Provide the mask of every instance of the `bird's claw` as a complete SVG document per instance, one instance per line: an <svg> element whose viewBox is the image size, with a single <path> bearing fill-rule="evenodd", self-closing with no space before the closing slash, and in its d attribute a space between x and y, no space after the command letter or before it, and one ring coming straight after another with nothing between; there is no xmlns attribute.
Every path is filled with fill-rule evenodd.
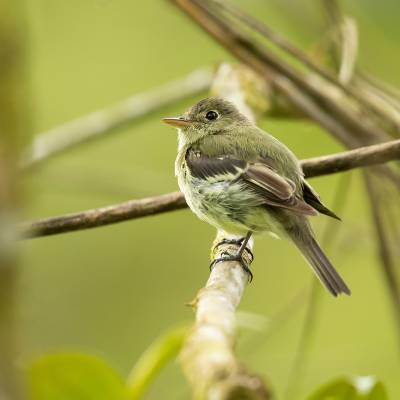
<svg viewBox="0 0 400 400"><path fill-rule="evenodd" d="M253 275L250 269L247 264L243 258L243 255L239 254L231 254L225 251L221 254L221 257L215 259L211 262L210 267L210 271L213 271L212 270L217 263L221 262L234 261L239 262L244 271L248 274L248 279L249 283L251 283L253 279ZM252 253L249 249L245 249L250 253L251 257L251 261L249 262L252 262L254 257Z"/></svg>
<svg viewBox="0 0 400 400"><path fill-rule="evenodd" d="M223 245L229 245L231 244L236 245L240 247L245 239L243 236L242 238L236 239L231 239L225 238L223 239L214 246L214 251ZM252 263L254 259L254 255L252 251L249 247L246 246L244 250L245 251L249 254L251 258L250 263ZM224 252L225 254L229 254L230 253Z"/></svg>

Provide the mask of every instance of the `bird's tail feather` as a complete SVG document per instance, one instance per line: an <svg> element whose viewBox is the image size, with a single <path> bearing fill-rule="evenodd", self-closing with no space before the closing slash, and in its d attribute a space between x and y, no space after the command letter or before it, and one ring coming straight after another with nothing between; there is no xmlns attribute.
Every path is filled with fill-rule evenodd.
<svg viewBox="0 0 400 400"><path fill-rule="evenodd" d="M298 235L290 235L293 241L311 266L319 279L329 291L335 297L342 293L350 295L351 291L325 255L317 242L313 237L311 231L305 238Z"/></svg>

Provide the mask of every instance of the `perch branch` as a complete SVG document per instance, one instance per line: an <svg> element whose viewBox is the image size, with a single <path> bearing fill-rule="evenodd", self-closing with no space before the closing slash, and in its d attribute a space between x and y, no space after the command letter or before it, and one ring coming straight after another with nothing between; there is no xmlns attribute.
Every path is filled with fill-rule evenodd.
<svg viewBox="0 0 400 400"><path fill-rule="evenodd" d="M27 150L21 161L21 168L33 166L55 155L65 151L77 145L100 136L113 132L131 122L143 117L164 107L208 89L212 81L213 72L208 69L199 69L180 79L166 84L158 88L131 97L113 106L97 111L41 134L35 138L31 148Z"/></svg>
<svg viewBox="0 0 400 400"><path fill-rule="evenodd" d="M124 221L186 208L187 206L182 194L177 192L126 202L100 208L92 209L81 212L24 223L20 230L22 238L31 238L51 235L98 227ZM331 155L312 158L303 160L301 164L306 177L308 178L340 172L356 168L379 164L400 158L400 139L381 144L363 147L352 150Z"/></svg>
<svg viewBox="0 0 400 400"><path fill-rule="evenodd" d="M196 323L181 354L181 360L188 380L195 389L195 399L270 399L269 395L259 377L249 375L244 368L236 359L232 351L235 340L236 328L235 310L241 299L248 278L242 267L236 262L218 263L212 271L205 287L199 293L194 303L196 308ZM213 255L221 256L222 251L228 251L221 248ZM236 247L229 251L238 251Z"/></svg>

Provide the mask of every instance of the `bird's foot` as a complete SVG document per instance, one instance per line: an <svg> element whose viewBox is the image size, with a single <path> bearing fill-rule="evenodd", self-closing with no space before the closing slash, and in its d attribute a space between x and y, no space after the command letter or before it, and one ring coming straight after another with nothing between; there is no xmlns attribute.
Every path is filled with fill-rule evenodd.
<svg viewBox="0 0 400 400"><path fill-rule="evenodd" d="M210 271L213 269L216 264L220 262L235 261L239 262L244 271L248 274L248 280L250 283L253 279L253 275L251 271L243 257L243 254L238 253L236 254L231 254L226 251L222 252L221 257L214 259L210 265ZM252 251L247 248L244 250L246 251L250 254L251 258L250 263L253 261L254 257ZM235 244L239 244L241 243L235 242ZM222 243L222 242L217 245L217 246ZM229 244L234 244L230 242ZM243 241L243 239L240 240ZM230 239L225 239L228 240ZM229 243L224 243L227 244Z"/></svg>
<svg viewBox="0 0 400 400"><path fill-rule="evenodd" d="M214 246L213 251L215 252L216 249L223 245L236 245L240 247L246 239L245 237L241 237L243 238L235 239L231 239L225 238L223 239ZM250 260L249 263L252 263L254 259L254 255L252 251L249 247L246 246L243 250L243 252L248 252L246 253L250 256ZM225 254L229 254L230 253L224 252ZM210 267L213 266L213 262ZM237 255L239 258L239 253Z"/></svg>

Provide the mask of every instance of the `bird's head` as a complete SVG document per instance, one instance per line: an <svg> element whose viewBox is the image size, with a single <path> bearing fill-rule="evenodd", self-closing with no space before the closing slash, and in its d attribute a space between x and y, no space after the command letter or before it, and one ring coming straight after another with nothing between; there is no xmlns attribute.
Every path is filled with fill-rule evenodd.
<svg viewBox="0 0 400 400"><path fill-rule="evenodd" d="M197 103L185 112L182 116L174 118L164 118L162 121L179 129L187 142L192 143L205 136L221 134L233 131L238 124L248 124L250 123L246 117L238 111L236 107L231 102L218 98L206 98Z"/></svg>

